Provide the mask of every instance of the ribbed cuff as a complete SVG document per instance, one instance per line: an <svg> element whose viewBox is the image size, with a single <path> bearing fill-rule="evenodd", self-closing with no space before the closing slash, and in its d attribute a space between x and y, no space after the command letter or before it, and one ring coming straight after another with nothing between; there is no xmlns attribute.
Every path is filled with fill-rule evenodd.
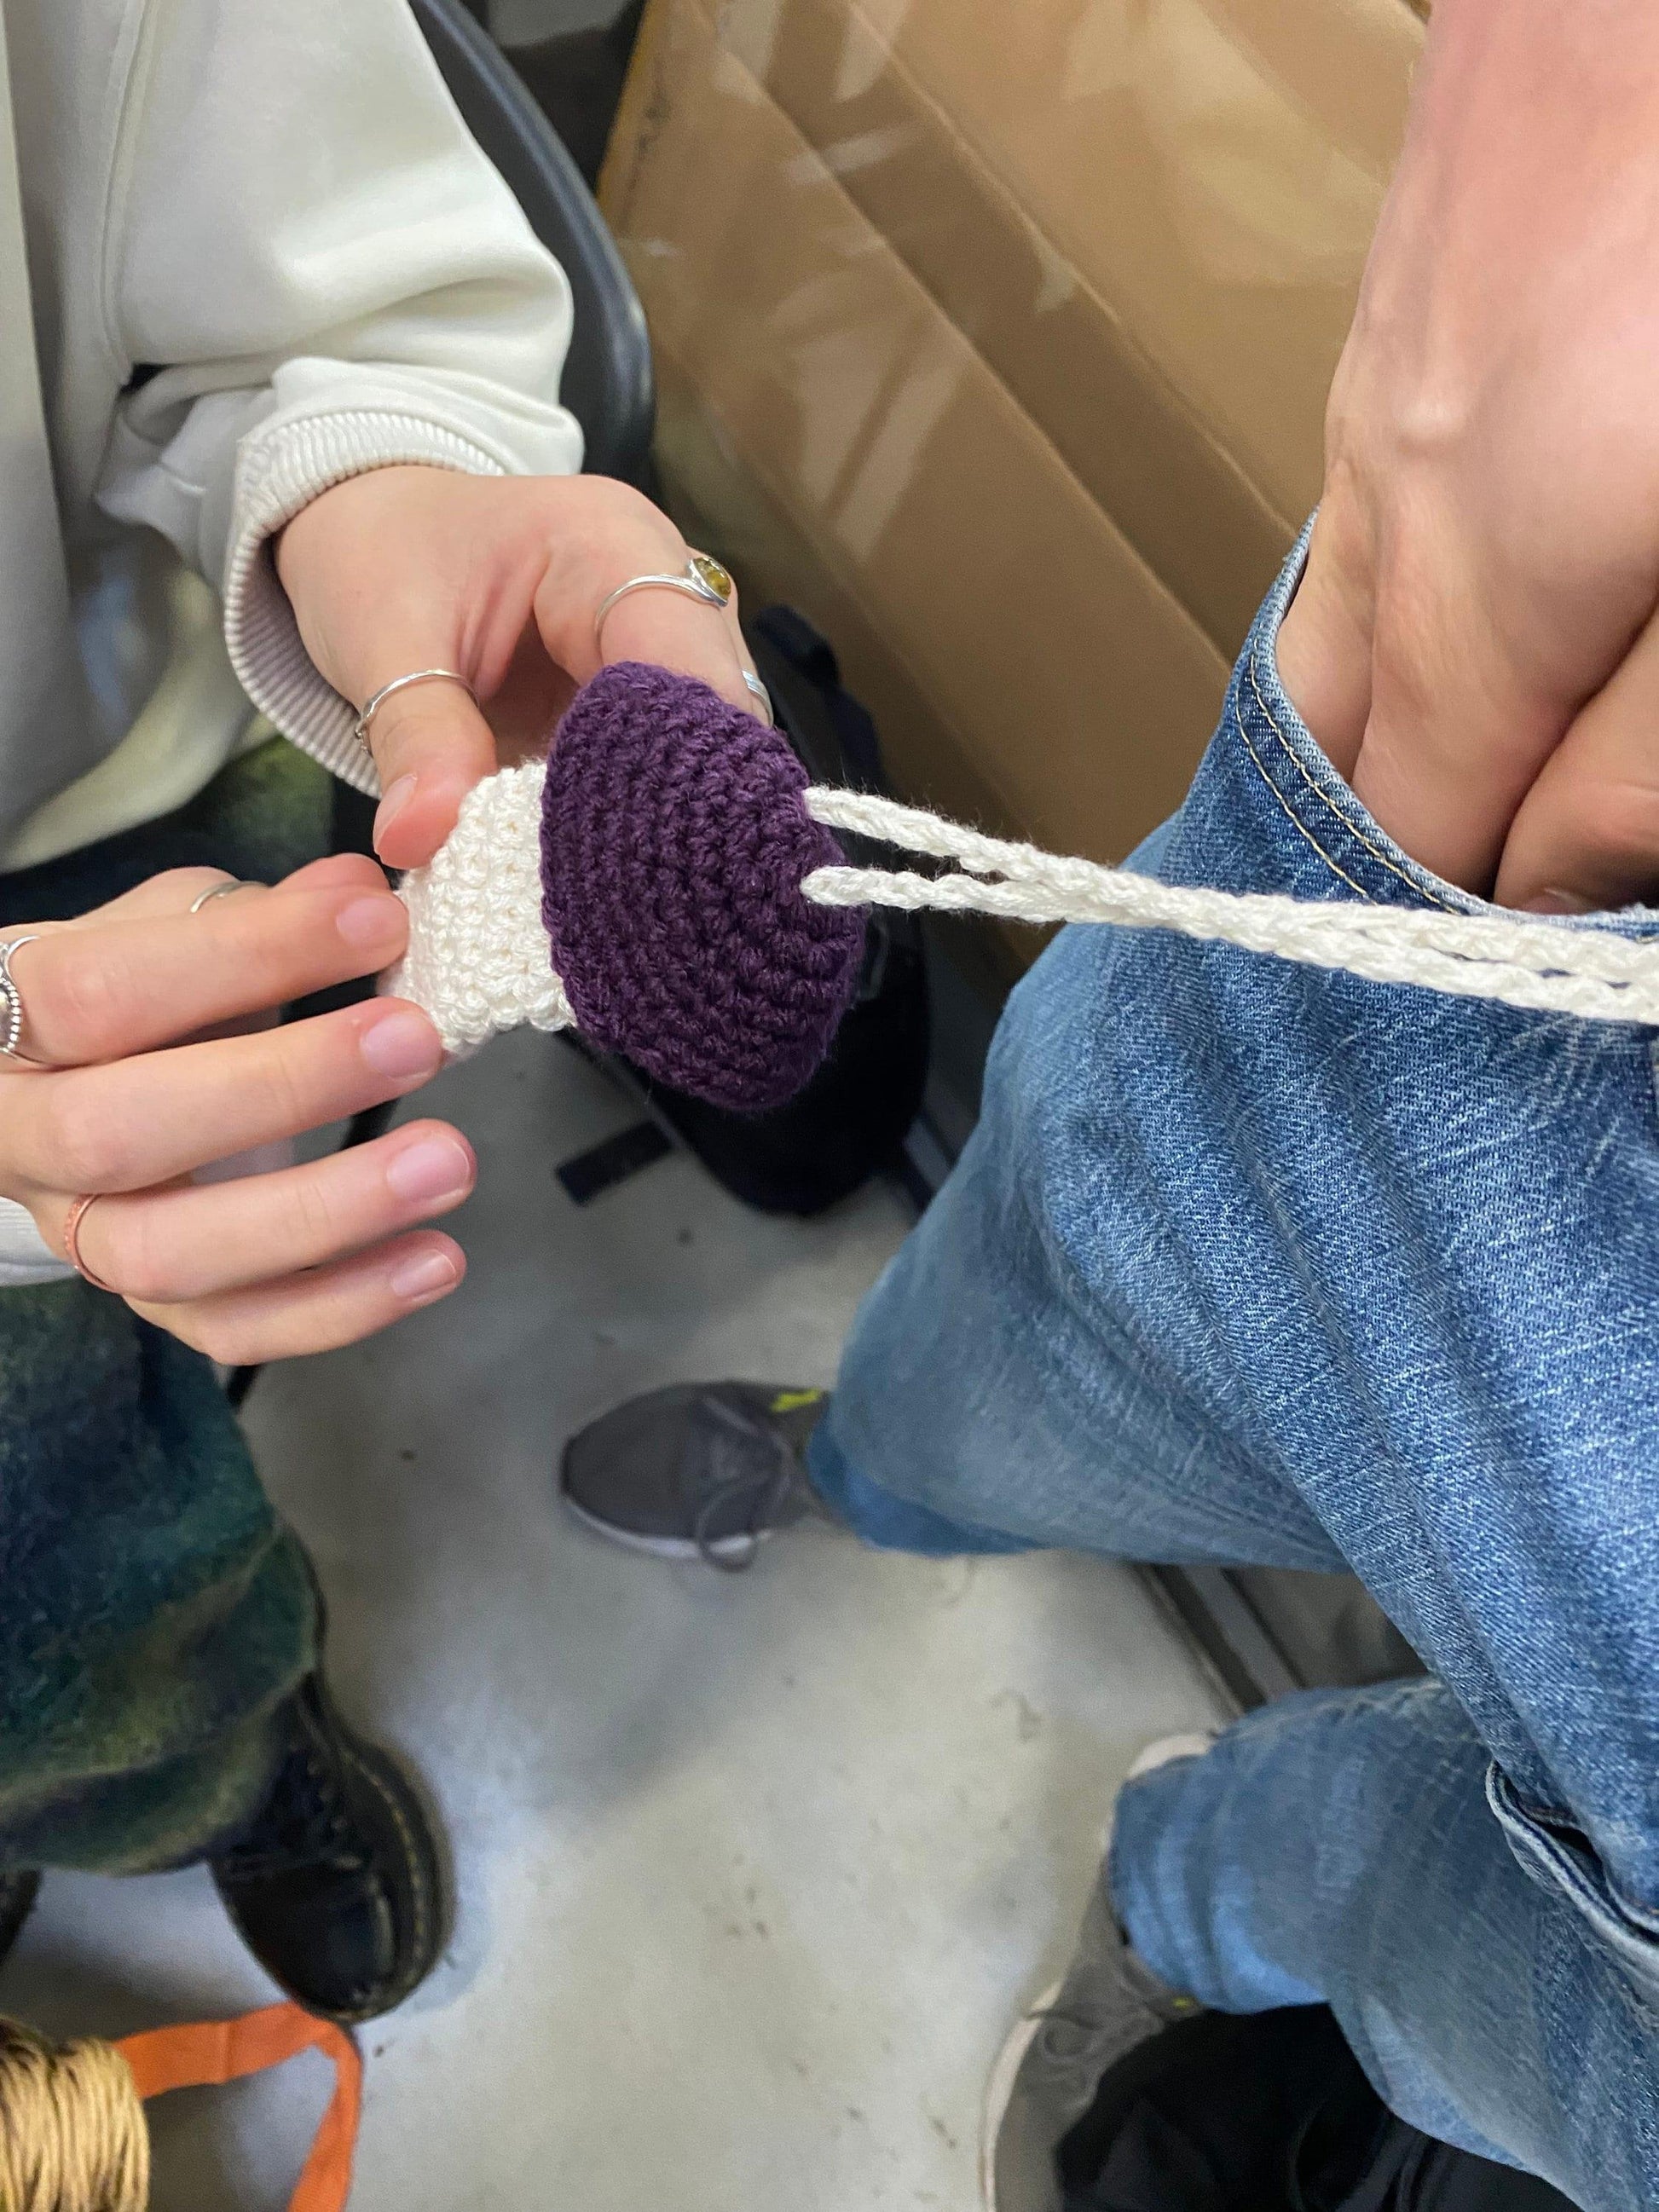
<svg viewBox="0 0 1659 2212"><path fill-rule="evenodd" d="M253 433L239 458L234 520L225 580L225 634L232 665L248 696L289 739L349 784L373 796L380 788L374 764L353 733L357 710L327 684L306 653L292 608L276 573L270 541L295 514L331 485L377 467L420 463L470 474L499 476L509 472L500 459L477 443L422 416L390 410L368 410L301 418Z"/></svg>

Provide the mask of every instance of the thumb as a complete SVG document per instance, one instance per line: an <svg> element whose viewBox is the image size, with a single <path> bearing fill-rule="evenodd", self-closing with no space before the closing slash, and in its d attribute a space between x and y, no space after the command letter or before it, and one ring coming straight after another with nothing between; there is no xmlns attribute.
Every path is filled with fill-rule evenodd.
<svg viewBox="0 0 1659 2212"><path fill-rule="evenodd" d="M396 692L375 712L368 740L380 777L382 797L374 830L374 850L386 866L404 870L429 861L454 826L461 801L474 785L495 770L497 755L490 726L465 688L457 682L431 681Z"/></svg>
<svg viewBox="0 0 1659 2212"><path fill-rule="evenodd" d="M1528 793L1516 813L1504 848L1494 895L1504 905L1558 912L1601 910L1652 899L1659 890L1659 748L1654 738L1659 719L1659 617L1653 617L1613 676L1579 712Z"/></svg>

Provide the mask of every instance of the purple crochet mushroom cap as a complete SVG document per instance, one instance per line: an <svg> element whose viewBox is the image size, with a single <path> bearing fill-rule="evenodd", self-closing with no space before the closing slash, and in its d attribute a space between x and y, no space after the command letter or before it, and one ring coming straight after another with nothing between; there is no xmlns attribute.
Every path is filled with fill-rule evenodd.
<svg viewBox="0 0 1659 2212"><path fill-rule="evenodd" d="M841 848L802 804L808 779L783 738L699 681L645 664L617 663L603 670L573 701L560 726L547 770L541 836L543 910L556 969L583 1035L668 1085L721 1107L754 1112L779 1105L795 1093L820 1065L856 987L863 955L864 919L856 911L809 903L799 886L813 868L842 862Z"/></svg>

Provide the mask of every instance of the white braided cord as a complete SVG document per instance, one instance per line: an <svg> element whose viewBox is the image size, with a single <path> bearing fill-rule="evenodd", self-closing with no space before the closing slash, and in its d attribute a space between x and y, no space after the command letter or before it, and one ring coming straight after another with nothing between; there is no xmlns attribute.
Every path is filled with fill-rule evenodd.
<svg viewBox="0 0 1659 2212"><path fill-rule="evenodd" d="M805 877L803 893L820 904L981 913L1034 923L1074 921L1163 929L1319 968L1540 1012L1659 1028L1659 939L1633 939L1604 929L1486 912L1464 913L1181 886L989 836L896 801L817 786L805 794L809 813L823 824L957 864L962 871L929 878L910 870L821 867ZM464 800L456 829L429 867L410 872L399 889L410 915L408 951L380 988L410 999L430 1013L448 1053L467 1053L492 1034L526 1025L553 1030L574 1023L541 918L539 836L544 765L538 762L486 778Z"/></svg>
<svg viewBox="0 0 1659 2212"><path fill-rule="evenodd" d="M984 836L918 809L860 793L817 786L806 793L807 811L823 824L958 863L968 873L928 878L912 872L830 866L811 872L802 886L805 896L822 904L983 913L1031 922L1083 921L1166 929L1308 965L1581 1018L1659 1025L1659 941L1629 939L1605 930L1500 915L1224 892L1203 886L1182 886Z"/></svg>

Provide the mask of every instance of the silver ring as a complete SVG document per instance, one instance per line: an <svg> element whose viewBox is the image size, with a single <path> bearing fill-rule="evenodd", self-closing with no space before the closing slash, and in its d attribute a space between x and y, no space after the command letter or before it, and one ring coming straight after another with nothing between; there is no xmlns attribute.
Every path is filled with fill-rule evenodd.
<svg viewBox="0 0 1659 2212"><path fill-rule="evenodd" d="M28 942L38 940L40 933L32 933L0 942L0 1054L28 1065L45 1066L20 1049L25 1019L24 1005L21 988L11 971L10 960L15 951Z"/></svg>
<svg viewBox="0 0 1659 2212"><path fill-rule="evenodd" d="M375 691L362 708L354 725L354 736L365 751L369 750L368 732L374 718L382 705L395 694L410 687L438 680L459 684L476 703L476 694L469 680L456 671L436 667L416 671L392 679Z"/></svg>
<svg viewBox="0 0 1659 2212"><path fill-rule="evenodd" d="M743 672L743 680L746 687L763 708L768 726L775 726L775 715L769 689L757 672L744 669Z"/></svg>
<svg viewBox="0 0 1659 2212"><path fill-rule="evenodd" d="M212 901L245 889L267 887L251 879L240 879L232 878L207 889L191 902L188 911L191 915L197 914Z"/></svg>
<svg viewBox="0 0 1659 2212"><path fill-rule="evenodd" d="M691 553L684 569L675 574L648 574L631 578L609 593L600 605L594 617L595 647L602 652L602 629L608 615L621 600L632 592L647 588L674 591L720 611L729 605L735 588L730 574L722 564L704 553Z"/></svg>

